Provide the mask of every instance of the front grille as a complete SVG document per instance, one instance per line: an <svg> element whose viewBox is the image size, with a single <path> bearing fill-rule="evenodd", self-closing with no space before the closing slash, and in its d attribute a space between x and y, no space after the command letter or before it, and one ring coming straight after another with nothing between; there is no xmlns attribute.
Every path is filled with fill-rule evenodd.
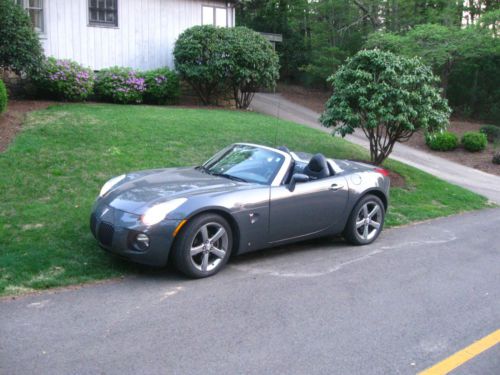
<svg viewBox="0 0 500 375"><path fill-rule="evenodd" d="M95 238L96 234L96 226L97 222L96 215L93 213L92 212L90 219L90 227L91 231Z"/></svg>
<svg viewBox="0 0 500 375"><path fill-rule="evenodd" d="M100 243L106 246L111 246L113 239L114 232L114 228L111 224L104 222L102 222L99 226L98 232L98 236L97 237Z"/></svg>

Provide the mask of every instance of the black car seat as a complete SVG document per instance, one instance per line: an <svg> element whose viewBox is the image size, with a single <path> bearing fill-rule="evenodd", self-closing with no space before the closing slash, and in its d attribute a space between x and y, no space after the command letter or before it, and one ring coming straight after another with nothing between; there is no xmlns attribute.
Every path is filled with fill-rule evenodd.
<svg viewBox="0 0 500 375"><path fill-rule="evenodd" d="M307 175L312 179L319 179L324 178L330 176L330 172L327 161L324 155L320 154L315 154L311 159L308 164L304 169L303 173Z"/></svg>

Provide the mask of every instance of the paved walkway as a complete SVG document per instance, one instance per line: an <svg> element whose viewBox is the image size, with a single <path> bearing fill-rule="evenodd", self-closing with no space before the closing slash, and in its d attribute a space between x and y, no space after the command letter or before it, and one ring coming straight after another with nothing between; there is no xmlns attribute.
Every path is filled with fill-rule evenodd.
<svg viewBox="0 0 500 375"><path fill-rule="evenodd" d="M496 203L500 205L500 177L483 172L433 155L421 151L402 144L396 144L391 155L391 158L420 169L435 176L454 184L461 186L484 196ZM318 122L319 114L307 108L292 102L284 98L279 94L268 94L260 93L255 95L251 107L254 111L278 117L282 119L293 121L325 132L330 133L331 129L325 128ZM369 147L368 141L362 133L356 133L345 138L351 142L367 148Z"/></svg>

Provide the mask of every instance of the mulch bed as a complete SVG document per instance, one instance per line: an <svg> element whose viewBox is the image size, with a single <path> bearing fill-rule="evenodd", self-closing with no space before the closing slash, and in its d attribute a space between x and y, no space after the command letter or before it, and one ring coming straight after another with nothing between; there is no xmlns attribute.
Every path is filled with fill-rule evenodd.
<svg viewBox="0 0 500 375"><path fill-rule="evenodd" d="M391 187L397 187L404 188L406 185L406 181L404 177L398 173L389 169L388 168L384 166L383 168L388 171L391 183ZM353 160L355 161L376 166L373 162L366 160Z"/></svg>
<svg viewBox="0 0 500 375"><path fill-rule="evenodd" d="M21 130L23 122L27 113L35 110L44 109L51 105L56 104L56 102L46 101L20 100L9 100L7 110L3 115L0 115L0 152L5 151L10 143L17 133Z"/></svg>
<svg viewBox="0 0 500 375"><path fill-rule="evenodd" d="M424 133L420 132L416 132L409 141L403 144L413 147L437 156L442 157L466 166L470 167L492 174L500 176L500 165L494 164L492 162L492 158L495 151L495 147L493 144L489 143L485 151L479 152L472 152L466 151L461 145L453 151L449 151L447 152L430 150L425 143ZM482 124L470 121L459 119L451 119L448 130L456 134L460 140L463 134L468 131L473 131L478 132ZM497 146L496 150L500 151L500 146Z"/></svg>
<svg viewBox="0 0 500 375"><path fill-rule="evenodd" d="M473 153L467 151L460 146L456 150L447 152L442 152L430 150L425 143L423 132L418 132L411 137L410 141L403 143L409 146L449 160L470 167L492 174L500 176L500 165L492 164L492 158L495 151L500 151L500 146L495 146L489 143L485 151ZM331 92L315 89L309 89L298 86L282 84L278 86L278 90L281 95L291 101L297 103L317 112L320 113L324 110L324 105L330 96ZM475 122L457 118L452 118L448 130L456 134L460 140L464 132L469 131L478 131L482 124Z"/></svg>

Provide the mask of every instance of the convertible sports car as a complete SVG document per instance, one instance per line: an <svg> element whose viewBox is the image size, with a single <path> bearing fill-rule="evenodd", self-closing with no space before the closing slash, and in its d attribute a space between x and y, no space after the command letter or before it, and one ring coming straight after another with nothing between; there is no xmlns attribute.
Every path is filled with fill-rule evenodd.
<svg viewBox="0 0 500 375"><path fill-rule="evenodd" d="M374 241L382 230L387 207L390 181L386 170L358 162L328 159L321 154L314 155L289 151L286 147L275 148L238 142L222 150L202 165L195 167L160 169L135 172L113 178L104 184L92 210L90 224L92 233L104 249L139 263L162 266L170 257L180 271L191 277L200 278L215 274L225 265L231 254L239 254L306 239L342 233L349 242L358 245L368 244Z"/></svg>

